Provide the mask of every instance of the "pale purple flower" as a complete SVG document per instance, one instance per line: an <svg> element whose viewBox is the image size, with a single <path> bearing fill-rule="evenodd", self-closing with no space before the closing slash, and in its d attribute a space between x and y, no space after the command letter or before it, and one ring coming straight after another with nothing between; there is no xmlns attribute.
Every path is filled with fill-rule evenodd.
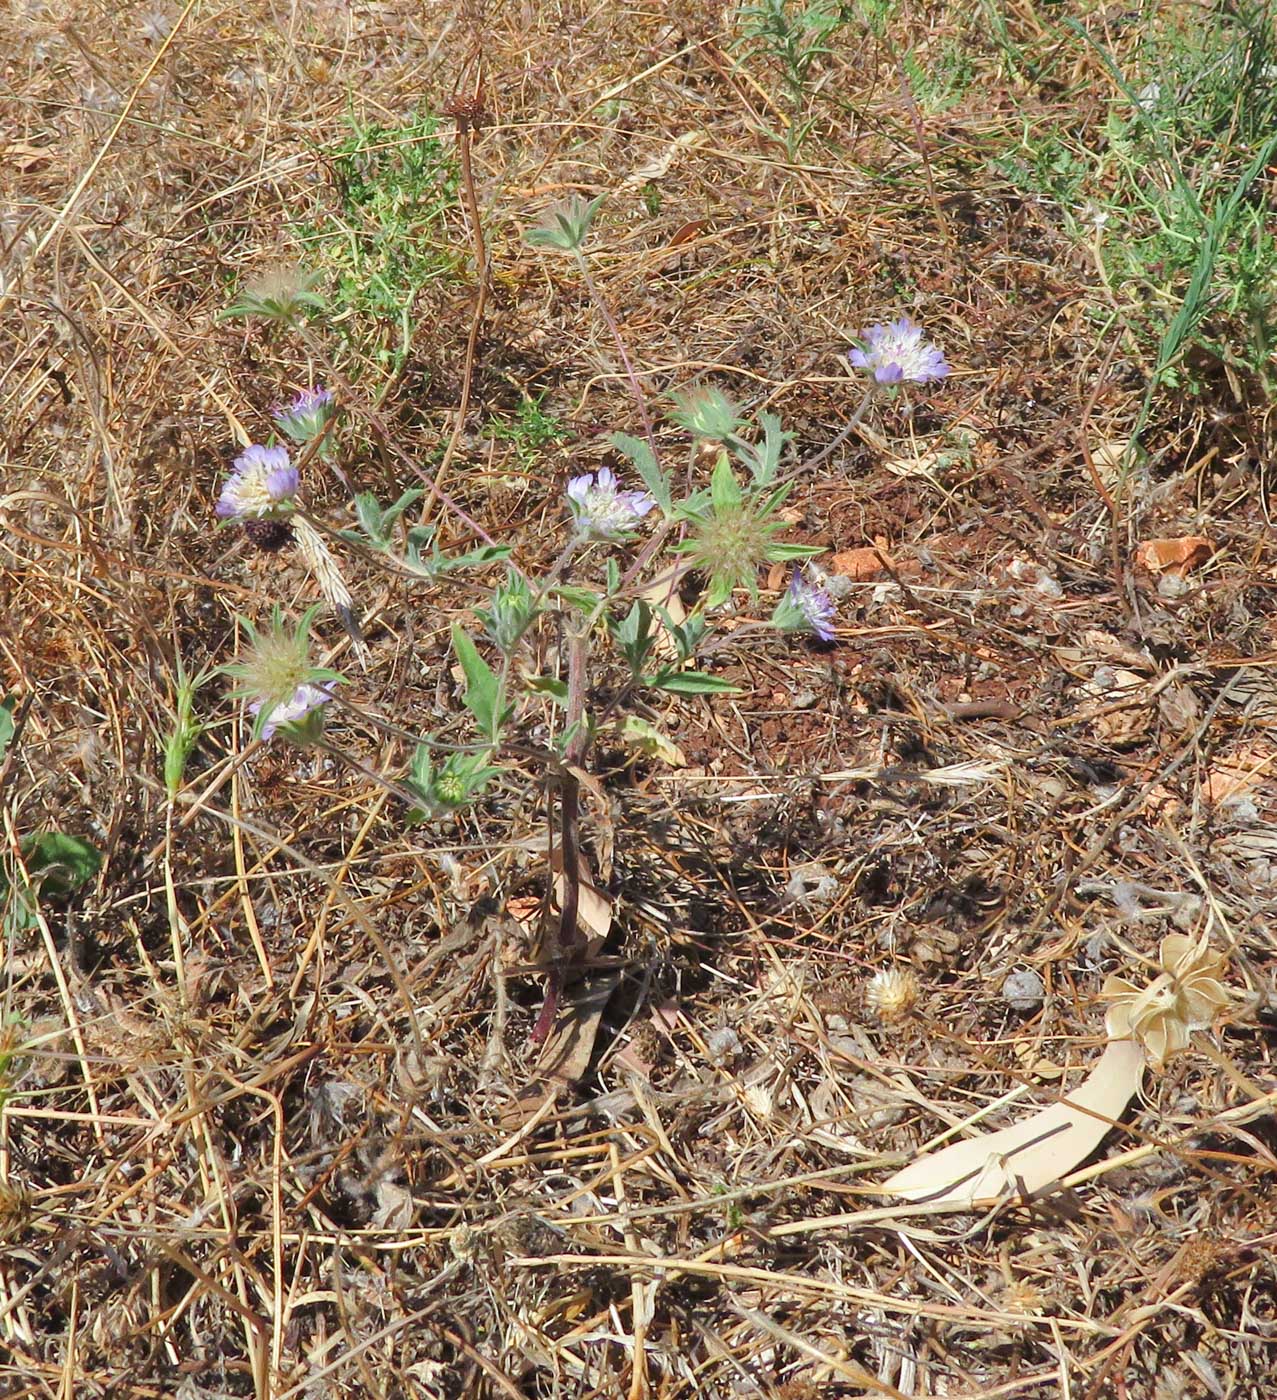
<svg viewBox="0 0 1277 1400"><path fill-rule="evenodd" d="M279 430L297 444L306 444L319 435L337 410L332 391L321 388L300 391L289 404L276 406L272 411L272 418Z"/></svg>
<svg viewBox="0 0 1277 1400"><path fill-rule="evenodd" d="M232 474L224 484L215 512L222 518L240 520L261 519L285 513L291 507L299 487L299 476L285 447L266 447L254 444L246 448L243 454L234 460Z"/></svg>
<svg viewBox="0 0 1277 1400"><path fill-rule="evenodd" d="M906 316L888 324L877 324L861 332L867 348L855 348L849 354L850 363L857 368L872 371L876 382L883 384L894 384L906 381L921 383L942 379L951 372L941 350L931 342L924 341L922 328Z"/></svg>
<svg viewBox="0 0 1277 1400"><path fill-rule="evenodd" d="M335 698L334 684L318 685L308 682L298 685L289 699L273 706L262 728L260 737L267 742L283 727L300 737L304 734L314 738L322 727L322 709ZM266 703L258 700L249 705L250 712L256 716Z"/></svg>
<svg viewBox="0 0 1277 1400"><path fill-rule="evenodd" d="M829 642L836 638L833 623L836 612L834 601L823 587L804 579L799 571L795 569L788 591L781 599L772 616L772 624L784 631L809 631L822 641Z"/></svg>
<svg viewBox="0 0 1277 1400"><path fill-rule="evenodd" d="M612 540L621 539L637 528L639 522L657 503L647 491L619 490L616 476L609 468L603 468L596 474L586 474L572 479L567 486L568 503L574 517L579 535L584 539Z"/></svg>

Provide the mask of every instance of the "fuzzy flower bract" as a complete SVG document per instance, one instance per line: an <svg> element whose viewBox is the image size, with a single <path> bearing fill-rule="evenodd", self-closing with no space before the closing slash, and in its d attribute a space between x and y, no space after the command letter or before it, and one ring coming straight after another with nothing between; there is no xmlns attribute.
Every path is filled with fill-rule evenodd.
<svg viewBox="0 0 1277 1400"><path fill-rule="evenodd" d="M788 492L788 484L767 492L745 494L733 472L726 452L721 452L712 474L709 491L699 493L680 509L687 522L687 537L677 548L694 570L707 574L709 582L703 601L707 609L725 604L735 589L743 587L757 598L758 570L766 564L810 557L819 551L814 547L784 544L775 537L788 527L776 512Z"/></svg>
<svg viewBox="0 0 1277 1400"><path fill-rule="evenodd" d="M572 479L566 489L569 506L573 514L579 537L589 540L620 540L631 534L642 519L657 503L647 491L621 490L615 474L609 468L603 468L596 474L586 474Z"/></svg>
<svg viewBox="0 0 1277 1400"><path fill-rule="evenodd" d="M298 470L292 465L287 449L281 446L263 446L252 444L234 461L231 475L224 484L215 511L222 518L242 521L278 517L290 512L300 485Z"/></svg>
<svg viewBox="0 0 1277 1400"><path fill-rule="evenodd" d="M836 612L834 601L826 590L817 584L804 579L797 568L793 574L788 590L777 605L771 620L773 625L783 631L809 631L822 641L829 642L836 638L833 623Z"/></svg>
<svg viewBox="0 0 1277 1400"><path fill-rule="evenodd" d="M871 326L861 333L866 348L855 348L849 354L850 363L857 368L871 371L879 384L894 384L905 382L925 383L945 378L951 370L941 350L931 342L924 341L922 328L906 316L890 323Z"/></svg>
<svg viewBox="0 0 1277 1400"><path fill-rule="evenodd" d="M272 418L277 428L296 444L304 446L318 436L336 413L335 399L331 391L322 388L299 391L292 401L286 405L277 405L272 411Z"/></svg>
<svg viewBox="0 0 1277 1400"><path fill-rule="evenodd" d="M270 708L260 726L260 737L267 742L283 729L289 738L306 739L317 737L317 721L322 718L322 708L335 698L334 683L322 686L309 683L300 684L287 700ZM265 708L264 702L254 701L248 707L256 717Z"/></svg>
<svg viewBox="0 0 1277 1400"><path fill-rule="evenodd" d="M287 625L278 606L274 608L269 626L259 631L246 619L239 619L250 641L245 661L223 668L242 683L235 695L249 701L249 710L255 717L252 737L269 739L277 732L300 743L317 737L322 729L322 708L334 698L334 686L344 680L339 672L311 665L309 628L318 609L318 604L307 611L295 628Z"/></svg>

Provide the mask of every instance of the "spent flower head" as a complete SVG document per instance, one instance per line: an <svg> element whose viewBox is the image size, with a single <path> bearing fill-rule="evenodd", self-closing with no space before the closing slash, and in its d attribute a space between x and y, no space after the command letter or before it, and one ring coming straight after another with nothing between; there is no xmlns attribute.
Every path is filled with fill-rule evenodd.
<svg viewBox="0 0 1277 1400"><path fill-rule="evenodd" d="M822 641L829 642L835 639L834 620L837 608L829 593L818 584L804 578L799 570L795 569L788 589L778 603L771 620L773 625L784 631L809 631Z"/></svg>
<svg viewBox="0 0 1277 1400"><path fill-rule="evenodd" d="M744 493L725 452L720 453L713 472L708 493L702 492L679 508L687 523L687 537L677 548L694 570L707 574L709 581L703 604L709 609L726 603L735 589L743 586L756 598L759 569L767 564L807 558L818 552L817 547L785 544L776 538L788 525L776 512L789 490L784 486L769 491Z"/></svg>
<svg viewBox="0 0 1277 1400"><path fill-rule="evenodd" d="M550 247L569 252L578 252L585 240L595 215L605 196L601 195L588 202L574 194L568 200L549 209L540 225L525 232L525 239L531 246Z"/></svg>
<svg viewBox="0 0 1277 1400"><path fill-rule="evenodd" d="M921 383L942 379L951 372L941 350L931 342L924 341L922 328L906 316L890 323L871 326L861 333L866 348L855 348L849 354L850 363L857 368L871 371L879 384L895 384L907 381Z"/></svg>
<svg viewBox="0 0 1277 1400"><path fill-rule="evenodd" d="M272 419L278 429L294 443L304 446L320 435L337 410L333 393L323 387L300 391L289 404L276 406L272 411ZM331 438L325 441L323 450L330 450Z"/></svg>
<svg viewBox="0 0 1277 1400"><path fill-rule="evenodd" d="M320 274L300 270L294 267L278 266L258 275L242 287L236 300L221 313L220 319L255 317L286 325L303 318L307 312L323 309L324 297L313 289Z"/></svg>
<svg viewBox="0 0 1277 1400"><path fill-rule="evenodd" d="M883 1023L900 1020L910 1012L919 998L920 986L917 976L911 969L893 967L880 970L873 975L865 990L865 1001L870 1012Z"/></svg>
<svg viewBox="0 0 1277 1400"><path fill-rule="evenodd" d="M235 695L249 701L249 708L255 717L252 737L269 739L278 731L300 743L317 737L322 728L322 708L334 698L333 686L344 679L339 672L312 665L310 654L310 627L319 605L309 608L295 628L287 625L278 606L273 609L269 627L259 631L248 619L239 619L250 641L245 661L222 668L242 683Z"/></svg>
<svg viewBox="0 0 1277 1400"><path fill-rule="evenodd" d="M1111 974L1103 984L1102 995L1112 1003L1106 1015L1106 1028L1112 1039L1133 1038L1142 1044L1153 1068L1160 1070L1168 1058L1188 1047L1192 1031L1208 1028L1230 997L1221 979L1226 963L1225 955L1211 949L1205 939L1197 941L1182 934L1170 934L1162 940L1159 951L1160 975L1144 989L1121 977Z"/></svg>
<svg viewBox="0 0 1277 1400"><path fill-rule="evenodd" d="M281 446L262 446L252 443L233 463L231 475L224 484L215 509L218 517L241 521L278 518L291 513L299 487L298 470L292 465L287 449Z"/></svg>
<svg viewBox="0 0 1277 1400"><path fill-rule="evenodd" d="M615 474L609 468L601 468L597 474L587 474L571 479L566 489L569 507L574 517L579 538L587 540L621 540L633 534L642 519L656 504L654 497L645 491L621 490Z"/></svg>
<svg viewBox="0 0 1277 1400"><path fill-rule="evenodd" d="M699 439L730 445L737 443L744 421L732 400L717 387L710 386L674 394L675 407L669 416Z"/></svg>

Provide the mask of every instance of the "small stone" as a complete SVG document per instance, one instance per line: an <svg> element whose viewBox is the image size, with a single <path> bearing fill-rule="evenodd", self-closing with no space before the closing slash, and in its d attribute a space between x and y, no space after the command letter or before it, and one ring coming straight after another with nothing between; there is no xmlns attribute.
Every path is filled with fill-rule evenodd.
<svg viewBox="0 0 1277 1400"><path fill-rule="evenodd" d="M1024 1013L1032 1012L1042 1002L1044 995L1044 984L1040 976L1030 968L1013 972L1004 980L1001 990L1002 997L1013 1010Z"/></svg>

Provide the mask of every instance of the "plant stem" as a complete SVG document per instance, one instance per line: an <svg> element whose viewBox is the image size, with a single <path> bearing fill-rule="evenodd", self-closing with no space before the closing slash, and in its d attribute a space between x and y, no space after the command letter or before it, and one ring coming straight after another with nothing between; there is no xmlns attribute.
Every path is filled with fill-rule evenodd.
<svg viewBox="0 0 1277 1400"><path fill-rule="evenodd" d="M609 307L599 291L589 271L587 262L580 249L576 247L573 254L591 300L611 332L627 375L630 387L642 420L646 439L658 463L661 458L645 394L629 356L618 324Z"/></svg>
<svg viewBox="0 0 1277 1400"><path fill-rule="evenodd" d="M589 740L585 709L588 656L588 631L582 628L571 634L568 654L567 741L563 764L558 774L560 829L560 850L563 879L563 895L553 956L554 964L548 974L545 998L529 1041L535 1046L543 1044L551 1030L561 996L566 966L581 950L583 942L578 925L580 876L579 837L579 781L575 775L584 759Z"/></svg>

